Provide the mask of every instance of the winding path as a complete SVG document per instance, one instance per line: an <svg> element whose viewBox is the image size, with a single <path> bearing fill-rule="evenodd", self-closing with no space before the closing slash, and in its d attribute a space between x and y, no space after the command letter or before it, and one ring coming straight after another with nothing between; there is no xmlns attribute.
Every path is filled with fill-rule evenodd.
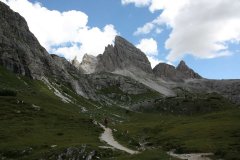
<svg viewBox="0 0 240 160"><path fill-rule="evenodd" d="M136 151L135 151L125 147L120 144L116 141L115 142L112 132L113 131L109 128L107 128L101 124L99 124L104 130L104 131L100 136L100 140L103 141L104 141L109 145L115 148L126 152L130 154L136 154L140 152Z"/></svg>
<svg viewBox="0 0 240 160"><path fill-rule="evenodd" d="M123 146L116 141L113 136L112 131L110 128L107 128L103 125L99 123L99 124L104 130L104 132L99 136L100 140L105 142L109 145L112 146L110 147L105 146L105 148L113 148L121 150L126 152L130 154L137 154L140 152L132 150ZM211 160L208 156L214 155L211 153L201 153L183 154L175 154L174 152L170 151L171 152L167 152L170 156L181 159L188 160Z"/></svg>

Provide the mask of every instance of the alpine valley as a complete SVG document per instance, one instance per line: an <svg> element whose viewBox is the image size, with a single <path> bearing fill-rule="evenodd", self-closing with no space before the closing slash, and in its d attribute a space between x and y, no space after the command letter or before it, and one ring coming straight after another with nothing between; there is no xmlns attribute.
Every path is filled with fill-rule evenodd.
<svg viewBox="0 0 240 160"><path fill-rule="evenodd" d="M40 44L36 38L30 31L26 22L22 16L12 10L0 1L0 160L10 159L73 160L109 159L126 160L131 159L142 160L154 160L185 159L202 160L213 159L240 160L240 80L211 80L203 77L188 67L182 60L177 67L162 62L152 69L149 61L145 54L125 39L119 36L115 37L115 44L106 46L105 51L96 57L86 53L81 63L76 59L69 61L56 55L49 54Z"/></svg>

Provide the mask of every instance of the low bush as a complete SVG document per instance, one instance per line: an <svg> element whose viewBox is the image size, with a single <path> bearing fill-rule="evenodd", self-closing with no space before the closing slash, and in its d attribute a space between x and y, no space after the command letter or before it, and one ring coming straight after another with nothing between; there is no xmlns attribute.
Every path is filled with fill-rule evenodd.
<svg viewBox="0 0 240 160"><path fill-rule="evenodd" d="M0 89L0 96L16 96L17 94L17 92L13 90L5 89Z"/></svg>

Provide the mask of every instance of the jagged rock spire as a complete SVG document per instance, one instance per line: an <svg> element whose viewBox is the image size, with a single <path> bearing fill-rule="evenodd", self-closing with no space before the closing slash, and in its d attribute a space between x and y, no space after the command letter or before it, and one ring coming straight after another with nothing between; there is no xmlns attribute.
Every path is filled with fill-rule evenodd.
<svg viewBox="0 0 240 160"><path fill-rule="evenodd" d="M119 36L115 36L115 45L113 46L111 45L107 46L103 54L98 56L98 66L96 67L97 71L103 71L112 72L119 69L120 70L130 70L134 68L136 70L143 71L147 73L152 73L152 71L150 63L146 56L142 51L137 48L132 44L125 39Z"/></svg>

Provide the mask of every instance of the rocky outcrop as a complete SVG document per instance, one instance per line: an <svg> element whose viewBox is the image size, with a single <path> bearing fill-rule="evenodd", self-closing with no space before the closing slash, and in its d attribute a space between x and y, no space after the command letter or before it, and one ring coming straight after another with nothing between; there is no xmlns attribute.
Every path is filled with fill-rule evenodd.
<svg viewBox="0 0 240 160"><path fill-rule="evenodd" d="M142 51L137 48L132 44L123 38L119 36L116 36L115 40L115 44L114 46L110 45L107 46L103 54L98 56L98 63L96 69L96 71L103 71L112 72L116 70L127 70L138 69L147 73L152 73L152 71L150 63L146 56Z"/></svg>
<svg viewBox="0 0 240 160"><path fill-rule="evenodd" d="M75 68L79 69L80 67L80 63L77 59L77 55L71 62L72 65L76 67Z"/></svg>
<svg viewBox="0 0 240 160"><path fill-rule="evenodd" d="M77 59L77 57L74 58L71 62L72 65L83 73L85 74L89 74L94 73L96 69L97 63L98 62L96 57L88 54L85 54L82 59L82 60L81 64Z"/></svg>
<svg viewBox="0 0 240 160"><path fill-rule="evenodd" d="M176 70L182 73L183 74L183 78L186 79L192 79L190 78L195 79L200 79L202 78L199 74L195 72L190 68L186 65L186 63L182 60L177 67Z"/></svg>
<svg viewBox="0 0 240 160"><path fill-rule="evenodd" d="M96 57L88 54L85 54L83 57L81 64L79 65L81 69L82 69L85 74L90 74L95 72L96 68L98 62Z"/></svg>
<svg viewBox="0 0 240 160"><path fill-rule="evenodd" d="M181 61L179 65L178 65L176 69L174 66L164 63L160 63L156 66L154 67L153 72L155 75L156 76L162 78L166 80L178 81L182 81L188 79L201 79L202 77L186 65L184 61Z"/></svg>
<svg viewBox="0 0 240 160"><path fill-rule="evenodd" d="M175 67L171 65L164 63L159 63L158 65L154 67L153 72L157 77L163 78L167 78L172 79L176 78L178 73Z"/></svg>

